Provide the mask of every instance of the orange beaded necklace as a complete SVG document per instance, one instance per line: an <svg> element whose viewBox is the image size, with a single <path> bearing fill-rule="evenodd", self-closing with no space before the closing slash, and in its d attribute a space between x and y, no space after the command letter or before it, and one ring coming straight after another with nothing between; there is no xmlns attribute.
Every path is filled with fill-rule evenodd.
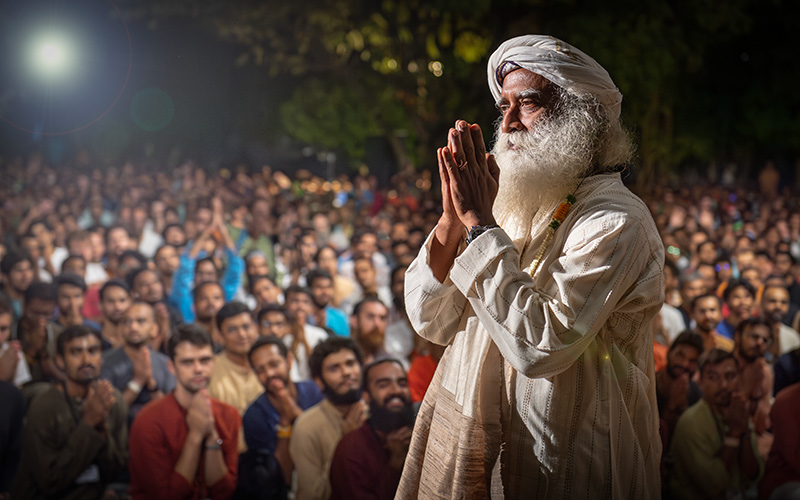
<svg viewBox="0 0 800 500"><path fill-rule="evenodd" d="M545 252L551 241L556 231L564 221L572 206L577 200L574 194L583 182L583 178L573 192L566 197L566 198L555 210L546 231L545 237L538 249L536 254L528 270L528 274L533 278L540 265Z"/></svg>

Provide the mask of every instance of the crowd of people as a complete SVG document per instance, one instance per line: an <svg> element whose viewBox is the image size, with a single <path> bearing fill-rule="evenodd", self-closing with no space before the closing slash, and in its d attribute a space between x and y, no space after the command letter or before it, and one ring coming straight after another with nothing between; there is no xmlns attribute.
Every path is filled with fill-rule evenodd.
<svg viewBox="0 0 800 500"><path fill-rule="evenodd" d="M442 214L428 172L399 174L384 188L367 171L326 181L303 171L292 177L270 169L209 172L189 162L167 172L142 164L93 169L85 155L57 168L35 155L0 165L7 181L0 185L0 274L3 280L0 301L0 494L17 498L336 498L394 498L409 444L416 406L422 399L445 347L418 338L407 319L404 303L404 274ZM639 194L651 210L666 249L663 280L666 299L653 325L655 370L662 443L662 490L673 498L722 498L733 492L776 499L800 482L800 424L790 416L800 399L800 206L791 195L777 191L777 180L764 175L759 189L720 186L658 187Z"/></svg>

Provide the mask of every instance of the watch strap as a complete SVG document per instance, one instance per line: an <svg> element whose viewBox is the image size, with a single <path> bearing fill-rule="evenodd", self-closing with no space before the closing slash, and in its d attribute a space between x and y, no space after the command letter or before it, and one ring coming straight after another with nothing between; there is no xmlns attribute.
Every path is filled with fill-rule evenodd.
<svg viewBox="0 0 800 500"><path fill-rule="evenodd" d="M473 226L468 230L468 234L465 240L466 244L468 245L477 238L477 237L493 228L497 228L500 226L496 225L484 225L486 226L479 225Z"/></svg>

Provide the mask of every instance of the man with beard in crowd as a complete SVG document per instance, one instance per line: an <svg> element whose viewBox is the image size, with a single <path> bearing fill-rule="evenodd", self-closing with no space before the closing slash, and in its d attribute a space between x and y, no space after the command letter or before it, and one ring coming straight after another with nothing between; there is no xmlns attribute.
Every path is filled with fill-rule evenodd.
<svg viewBox="0 0 800 500"><path fill-rule="evenodd" d="M101 322L101 337L105 343L109 343L113 348L122 345L123 341L123 336L122 331L123 327L121 323L125 312L130 307L131 301L130 290L128 286L122 281L114 279L108 281L101 287L99 292L101 312L103 316Z"/></svg>
<svg viewBox="0 0 800 500"><path fill-rule="evenodd" d="M702 338L692 331L686 330L676 337L669 349L667 356L667 366L665 370L656 373L657 402L661 421L661 429L662 441L666 448L678 419L685 410L699 400L701 395L698 385L692 379L697 369L697 361L704 350Z"/></svg>
<svg viewBox="0 0 800 500"><path fill-rule="evenodd" d="M313 351L309 359L312 377L326 397L322 402L300 415L295 422L289 445L289 451L297 472L296 500L328 500L331 492L329 478L332 456L341 437L362 425L367 417L366 404L361 400L362 358L360 350L351 338L334 337L320 343Z"/></svg>
<svg viewBox="0 0 800 500"><path fill-rule="evenodd" d="M670 449L672 467L669 486L672 498L687 499L736 498L737 493L741 499L745 491L754 484L763 472L764 463L759 456L755 434L749 420L748 402L745 397L737 392L738 382L737 362L733 354L720 349L712 349L705 352L699 360L701 400L683 413L676 426Z"/></svg>
<svg viewBox="0 0 800 500"><path fill-rule="evenodd" d="M280 467L275 471L280 479L279 484L286 486L291 483L291 476L294 466L289 453L289 443L292 433L292 425L300 414L320 402L324 398L315 382L310 380L293 382L289 376L293 360L282 340L274 336L262 336L254 343L249 352L249 361L265 392L257 398L244 414L242 423L248 454L259 453L275 459Z"/></svg>
<svg viewBox="0 0 800 500"><path fill-rule="evenodd" d="M160 398L169 393L175 388L175 380L168 368L168 357L162 353L152 350L149 345L150 340L157 334L158 327L153 307L146 302L138 301L132 304L124 314L122 323L123 327L123 345L108 351L104 355L101 377L111 382L114 387L118 389L129 408L129 422L133 421L145 404Z"/></svg>
<svg viewBox="0 0 800 500"><path fill-rule="evenodd" d="M739 376L738 392L748 400L748 408L753 421L754 429L759 438L759 445L764 450L762 454L765 458L772 442L772 436L766 433L771 426L769 416L772 403L772 393L774 381L774 375L771 367L764 357L772 342L772 332L768 323L763 318L752 318L742 322L737 326L735 334L735 347L733 354L737 361Z"/></svg>
<svg viewBox="0 0 800 500"><path fill-rule="evenodd" d="M717 330L717 326L720 322L722 318L721 306L722 302L716 295L710 294L704 294L695 298L692 302L691 307L692 319L696 326L694 331L700 335L704 343L705 350L709 350L715 348L719 348L729 352L733 351L734 343L731 339L720 334Z"/></svg>
<svg viewBox="0 0 800 500"><path fill-rule="evenodd" d="M56 363L66 376L64 383L52 385L34 398L27 413L22 455L16 484L11 498L49 498L70 499L101 498L107 484L121 472L126 462L128 429L126 421L127 409L120 394L106 380L98 380L102 363L101 340L97 332L83 325L73 325L65 329L58 338Z"/></svg>
<svg viewBox="0 0 800 500"><path fill-rule="evenodd" d="M781 322L789 310L790 296L788 289L783 286L770 285L764 288L761 299L761 315L769 324L772 331L772 342L767 353L767 359L771 364L780 356L800 347L800 334L795 330Z"/></svg>
<svg viewBox="0 0 800 500"><path fill-rule="evenodd" d="M332 500L361 499L392 500L395 495L410 441L414 417L406 372L401 363L395 359L387 358L372 363L364 368L364 399L369 405L370 417L361 427L343 436L333 456L330 475L331 481Z"/></svg>
<svg viewBox="0 0 800 500"><path fill-rule="evenodd" d="M159 329L156 344L158 348L169 337L171 333L178 325L183 324L183 318L179 310L169 305L166 299L163 284L155 271L145 267L131 271L126 277L131 290L131 296L135 299L144 301L152 305L155 312Z"/></svg>
<svg viewBox="0 0 800 500"><path fill-rule="evenodd" d="M23 313L18 323L17 336L20 342L28 364L33 382L41 381L54 382L64 380L64 375L54 362L56 336L54 332L54 323L50 320L54 318L57 305L57 288L55 284L35 282L29 286L24 295Z"/></svg>
<svg viewBox="0 0 800 500"><path fill-rule="evenodd" d="M210 336L202 327L195 325L181 325L168 342L170 366L177 383L173 392L145 407L134 422L131 429L130 470L131 481L130 494L134 500L150 500L154 498L199 498L228 499L236 489L238 457L237 444L241 420L235 408L211 398L207 389L214 362Z"/></svg>
<svg viewBox="0 0 800 500"><path fill-rule="evenodd" d="M368 296L355 305L351 319L352 338L356 341L364 357L365 363L371 363L377 360L390 357L385 345L385 339L388 315L388 310L385 304L376 296Z"/></svg>
<svg viewBox="0 0 800 500"><path fill-rule="evenodd" d="M619 172L631 157L631 143L619 120L622 96L605 70L592 58L566 43L548 36L517 36L501 45L488 61L489 84L502 115L493 156L485 153L480 127L458 120L448 136L448 147L438 150L444 214L406 274L406 303L412 325L424 338L448 346L420 410L397 498L577 497L592 496L655 498L659 493L659 443L651 323L665 299L662 278L664 247L647 207L623 185Z"/></svg>

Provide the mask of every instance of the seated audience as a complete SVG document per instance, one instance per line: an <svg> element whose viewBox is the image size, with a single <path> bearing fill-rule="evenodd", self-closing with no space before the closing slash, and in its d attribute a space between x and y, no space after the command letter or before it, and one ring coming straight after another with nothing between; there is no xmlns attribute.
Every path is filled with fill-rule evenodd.
<svg viewBox="0 0 800 500"><path fill-rule="evenodd" d="M393 353L389 353L386 348L386 334L388 310L385 304L375 296L369 296L355 305L351 319L351 335L359 347L364 357L365 362L370 363L376 360L391 357ZM404 366L408 364L407 357Z"/></svg>
<svg viewBox="0 0 800 500"><path fill-rule="evenodd" d="M352 339L334 336L320 343L311 354L309 361L312 377L326 397L321 402L299 416L295 421L289 445L290 454L297 473L296 500L327 500L331 493L329 477L332 459L336 446L343 435L362 426L367 417L367 408L362 398L361 389L362 375L361 368L363 359L360 350Z"/></svg>
<svg viewBox="0 0 800 500"><path fill-rule="evenodd" d="M269 463L273 461L278 465L266 468L273 471L267 483L274 492L270 497L283 496L291 483L291 477L294 467L289 450L289 443L292 433L292 426L299 415L304 411L319 403L324 398L317 384L310 380L296 382L292 381L289 375L293 359L282 340L273 336L262 336L254 343L249 352L249 361L264 391L245 412L242 424L248 453L240 459L249 463L256 462L256 453ZM251 485L241 484L244 479L240 477L240 493L243 489L252 491ZM245 464L240 461L240 476L245 471Z"/></svg>
<svg viewBox="0 0 800 500"><path fill-rule="evenodd" d="M762 295L760 312L762 317L768 322L772 330L773 340L771 345L767 353L767 361L772 363L780 356L800 347L800 334L792 328L783 323L782 320L786 315L789 309L789 291L783 286L773 286L765 286Z"/></svg>
<svg viewBox="0 0 800 500"><path fill-rule="evenodd" d="M162 353L154 350L149 345L150 339L156 335L158 327L153 307L145 302L137 301L132 304L124 314L122 322L123 328L123 345L105 352L103 358L102 378L110 381L115 388L120 391L129 409L129 423L133 421L144 406L151 401L159 399L175 389L175 380L168 366L168 357Z"/></svg>
<svg viewBox="0 0 800 500"><path fill-rule="evenodd" d="M53 498L66 499L101 498L108 484L122 471L126 463L128 439L127 408L120 394L106 380L97 380L102 366L101 338L97 332L83 325L73 325L66 328L58 338L56 345L56 362L65 374L65 383L51 385L33 399L27 412L21 460L12 498Z"/></svg>
<svg viewBox="0 0 800 500"><path fill-rule="evenodd" d="M224 343L224 350L216 356L208 388L210 395L216 399L233 407L242 415L254 400L262 393L263 389L248 360L248 352L258 337L258 330L252 319L251 311L242 302L228 302L217 313L216 322Z"/></svg>
<svg viewBox="0 0 800 500"><path fill-rule="evenodd" d="M686 330L676 337L669 349L667 356L667 365L665 370L656 372L656 385L657 401L660 419L663 449L667 450L676 423L686 409L697 402L701 396L699 387L693 379L697 369L697 361L704 349L702 338L691 330Z"/></svg>
<svg viewBox="0 0 800 500"><path fill-rule="evenodd" d="M775 438L767 460L764 476L759 485L759 499L766 500L790 500L800 497L800 455L798 451L800 447L800 426L797 418L800 413L800 384L794 384L779 393L775 399L771 412L772 432Z"/></svg>
<svg viewBox="0 0 800 500"><path fill-rule="evenodd" d="M364 399L369 405L369 418L361 427L344 435L337 446L332 459L330 475L332 500L361 499L392 500L395 495L409 446L414 420L414 415L406 373L401 363L395 359L387 358L372 363L364 368Z"/></svg>
<svg viewBox="0 0 800 500"><path fill-rule="evenodd" d="M237 485L238 441L241 419L236 409L211 397L207 390L214 362L211 339L207 331L196 325L181 325L168 341L169 365L177 382L175 391L144 407L132 425L130 438L130 494L134 500L171 499L226 499L231 497Z"/></svg>
<svg viewBox="0 0 800 500"><path fill-rule="evenodd" d="M699 364L702 399L683 413L677 423L671 443L669 461L671 465L669 488L672 498L687 499L730 498L730 495L742 495L757 482L763 472L764 464L759 454L755 433L751 426L747 399L737 392L738 382L737 361L733 354L719 349L709 349L701 356Z"/></svg>
<svg viewBox="0 0 800 500"><path fill-rule="evenodd" d="M721 301L717 296L710 294L704 294L694 298L691 305L692 319L696 326L694 330L703 340L705 350L718 348L729 352L733 350L734 342L730 339L720 334L717 330L717 326L722 318L721 313Z"/></svg>

